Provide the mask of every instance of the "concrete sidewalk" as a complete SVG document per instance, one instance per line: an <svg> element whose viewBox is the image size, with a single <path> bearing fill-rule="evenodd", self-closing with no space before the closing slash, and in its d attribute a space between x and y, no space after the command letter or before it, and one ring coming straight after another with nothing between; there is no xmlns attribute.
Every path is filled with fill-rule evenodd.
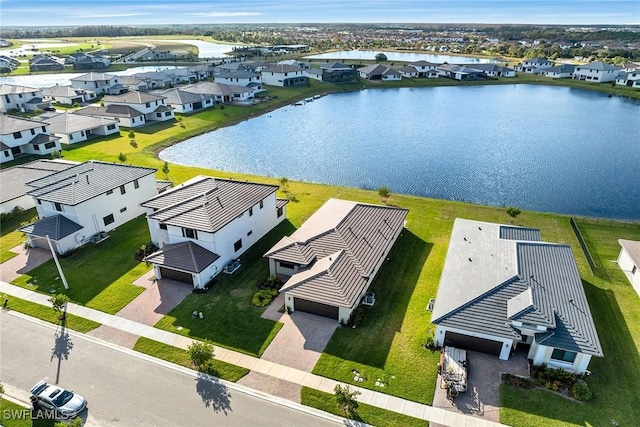
<svg viewBox="0 0 640 427"><path fill-rule="evenodd" d="M359 402L446 426L457 427L461 426L486 427L497 427L502 425L494 422L418 403L367 389L346 384L297 369L261 359L220 347L215 347L215 358L219 360L239 366L276 378L332 394L337 384L346 385L361 392L358 398ZM186 337L116 316L75 304L69 303L67 309L68 313L98 322L104 325L181 348L186 349L194 340ZM0 292L12 296L43 305L49 306L48 296L0 281Z"/></svg>

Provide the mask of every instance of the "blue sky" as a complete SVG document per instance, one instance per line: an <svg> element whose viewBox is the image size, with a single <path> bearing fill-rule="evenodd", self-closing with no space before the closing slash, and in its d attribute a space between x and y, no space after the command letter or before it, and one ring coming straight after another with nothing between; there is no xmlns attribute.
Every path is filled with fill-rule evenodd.
<svg viewBox="0 0 640 427"><path fill-rule="evenodd" d="M0 0L0 26L57 25L98 25L256 23L363 22L482 23L578 24L640 24L640 1L636 0L496 0L492 1L462 0L435 1L429 0L205 0Z"/></svg>

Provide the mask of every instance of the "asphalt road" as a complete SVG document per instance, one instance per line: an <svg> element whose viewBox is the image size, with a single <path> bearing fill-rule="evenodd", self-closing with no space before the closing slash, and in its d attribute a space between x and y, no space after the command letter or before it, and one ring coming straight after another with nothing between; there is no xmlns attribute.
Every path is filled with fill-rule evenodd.
<svg viewBox="0 0 640 427"><path fill-rule="evenodd" d="M186 369L169 367L134 355L128 350L111 347L70 331L66 335L58 329L18 317L0 309L0 378L7 388L19 390L28 398L28 390L42 379L74 390L88 400L88 409L82 417L87 420L87 425L112 426L321 426L345 425L339 418L330 416L322 417L279 404L236 389L234 385L197 377Z"/></svg>

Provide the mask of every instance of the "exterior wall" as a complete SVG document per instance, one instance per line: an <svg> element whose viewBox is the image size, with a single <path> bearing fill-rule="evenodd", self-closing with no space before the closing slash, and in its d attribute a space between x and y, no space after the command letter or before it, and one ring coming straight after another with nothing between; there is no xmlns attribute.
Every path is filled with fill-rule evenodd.
<svg viewBox="0 0 640 427"><path fill-rule="evenodd" d="M32 197L28 195L24 195L19 197L5 202L0 205L0 213L8 213L13 211L18 206L23 209L26 210L34 207L34 201Z"/></svg>
<svg viewBox="0 0 640 427"><path fill-rule="evenodd" d="M572 77L573 74L572 73L568 73L552 72L543 71L540 73L547 77L554 78L567 78Z"/></svg>
<svg viewBox="0 0 640 427"><path fill-rule="evenodd" d="M541 345L533 342L527 358L532 359L534 365L545 365L557 369L561 369L578 374L581 374L585 372L591 359L591 355L577 353L575 360L572 362L567 362L551 359L554 348Z"/></svg>
<svg viewBox="0 0 640 427"><path fill-rule="evenodd" d="M60 151L61 149L60 140L56 140L51 142L53 145L49 148L45 148L45 143L37 144L38 145L30 144L25 144L20 147L22 152L25 153L39 155L45 155L50 154L55 151ZM35 148L38 147L38 149Z"/></svg>
<svg viewBox="0 0 640 427"><path fill-rule="evenodd" d="M631 258L624 248L622 248L617 261L622 271L623 271L638 295L640 296L640 266L636 266ZM633 272L634 266L635 268L635 272Z"/></svg>
<svg viewBox="0 0 640 427"><path fill-rule="evenodd" d="M84 230L79 230L79 231L63 238L57 241L51 239L51 244L56 252L59 254L64 254L73 250L85 243L84 241ZM27 239L30 247L36 247L36 240L40 243L39 247L49 248L45 237L38 237L27 235Z"/></svg>
<svg viewBox="0 0 640 427"><path fill-rule="evenodd" d="M267 72L261 72L262 83L275 86L283 87L285 86L284 81L287 79L294 77L305 77L302 70L299 71L283 73Z"/></svg>
<svg viewBox="0 0 640 427"><path fill-rule="evenodd" d="M619 72L618 70L606 70L604 71L587 69L579 67L576 67L573 75L573 79L583 80L589 82L610 82L615 80Z"/></svg>
<svg viewBox="0 0 640 427"><path fill-rule="evenodd" d="M114 134L119 132L119 123L114 123L114 129L108 129L108 124L101 125L97 127L75 132L69 133L70 134L62 133L55 133L55 135L61 138L59 143L68 144L72 144L80 142L85 141L90 137L95 135L104 136Z"/></svg>
<svg viewBox="0 0 640 427"><path fill-rule="evenodd" d="M384 75L382 76L382 80L388 81L392 81L401 80L402 78L403 77L399 74L387 74L389 75Z"/></svg>
<svg viewBox="0 0 640 427"><path fill-rule="evenodd" d="M447 330L448 331L454 332L475 337L487 339L498 342L502 342L502 348L499 357L502 360L508 360L510 355L511 349L515 343L513 339L502 338L480 333L472 332L455 328L446 327L441 325L437 325L434 338L437 345L440 346L444 345L444 341Z"/></svg>
<svg viewBox="0 0 640 427"><path fill-rule="evenodd" d="M165 121L172 120L175 118L173 109L168 111L162 112L155 112L146 114L145 117L146 121Z"/></svg>
<svg viewBox="0 0 640 427"><path fill-rule="evenodd" d="M7 110L18 109L24 104L34 98L43 98L43 94L41 90L38 91L18 94L9 94L0 96L0 105Z"/></svg>
<svg viewBox="0 0 640 427"><path fill-rule="evenodd" d="M115 119L118 120L120 126L128 127L133 128L142 126L146 124L146 120L144 115L140 115L142 116L130 117L119 117Z"/></svg>
<svg viewBox="0 0 640 427"><path fill-rule="evenodd" d="M0 163L8 162L14 160L13 154L12 153L10 149L6 149L8 150L4 150L0 151Z"/></svg>

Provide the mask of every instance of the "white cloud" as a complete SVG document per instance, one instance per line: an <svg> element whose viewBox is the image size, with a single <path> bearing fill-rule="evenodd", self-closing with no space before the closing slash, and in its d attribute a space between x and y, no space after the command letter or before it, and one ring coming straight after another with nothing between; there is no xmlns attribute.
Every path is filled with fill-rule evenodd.
<svg viewBox="0 0 640 427"><path fill-rule="evenodd" d="M239 17L254 16L258 16L263 15L263 13L257 12L220 12L215 11L211 12L202 12L184 13L184 15L200 17Z"/></svg>
<svg viewBox="0 0 640 427"><path fill-rule="evenodd" d="M140 13L123 13L103 14L99 14L97 13L95 14L74 15L74 17L79 18L107 18L122 17L141 16L146 15L148 14Z"/></svg>

